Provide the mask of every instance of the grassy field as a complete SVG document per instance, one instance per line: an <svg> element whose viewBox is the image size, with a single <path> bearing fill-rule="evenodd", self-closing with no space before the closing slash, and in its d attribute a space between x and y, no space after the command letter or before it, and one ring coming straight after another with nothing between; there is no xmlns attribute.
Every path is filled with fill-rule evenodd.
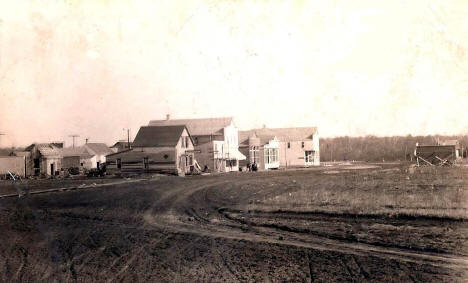
<svg viewBox="0 0 468 283"><path fill-rule="evenodd" d="M284 180L281 185L289 189L276 195L270 195L263 198L257 198L249 205L248 210L274 210L328 212L363 215L410 216L419 216L462 219L468 219L468 167L433 167L409 168L405 166L399 166L383 169L355 170L351 167L329 168L320 172L327 177L321 177L306 175L300 175Z"/></svg>

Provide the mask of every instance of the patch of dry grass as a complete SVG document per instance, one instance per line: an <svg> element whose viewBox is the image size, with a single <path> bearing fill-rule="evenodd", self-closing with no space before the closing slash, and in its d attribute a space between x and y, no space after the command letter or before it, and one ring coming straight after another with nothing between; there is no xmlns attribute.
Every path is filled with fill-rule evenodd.
<svg viewBox="0 0 468 283"><path fill-rule="evenodd" d="M459 167L445 168L434 168L418 168L411 173L404 168L387 169L383 170L343 172L339 174L318 174L314 176L297 176L290 180L290 184L277 184L282 187L286 185L291 188L287 190L280 190L279 194L267 196L250 204L249 209L274 210L309 211L360 214L383 214L393 216L405 215L410 216L445 217L449 218L468 219L468 168Z"/></svg>

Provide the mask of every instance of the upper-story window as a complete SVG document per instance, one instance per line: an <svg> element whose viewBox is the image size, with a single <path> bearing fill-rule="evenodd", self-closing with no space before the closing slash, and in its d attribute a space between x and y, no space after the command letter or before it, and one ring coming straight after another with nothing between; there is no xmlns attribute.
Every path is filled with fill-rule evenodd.
<svg viewBox="0 0 468 283"><path fill-rule="evenodd" d="M290 142L287 143L287 148L290 148L291 146Z"/></svg>
<svg viewBox="0 0 468 283"><path fill-rule="evenodd" d="M181 141L181 147L184 148L186 147L186 140L184 136L182 136Z"/></svg>
<svg viewBox="0 0 468 283"><path fill-rule="evenodd" d="M305 145L304 141L302 141L301 146L303 149L305 146Z"/></svg>

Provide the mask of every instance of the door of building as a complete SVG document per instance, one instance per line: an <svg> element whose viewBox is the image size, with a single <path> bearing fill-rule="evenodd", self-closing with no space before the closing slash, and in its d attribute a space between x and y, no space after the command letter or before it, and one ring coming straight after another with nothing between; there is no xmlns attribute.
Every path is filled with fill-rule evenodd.
<svg viewBox="0 0 468 283"><path fill-rule="evenodd" d="M52 164L54 163L50 164L50 175L54 175L54 164Z"/></svg>

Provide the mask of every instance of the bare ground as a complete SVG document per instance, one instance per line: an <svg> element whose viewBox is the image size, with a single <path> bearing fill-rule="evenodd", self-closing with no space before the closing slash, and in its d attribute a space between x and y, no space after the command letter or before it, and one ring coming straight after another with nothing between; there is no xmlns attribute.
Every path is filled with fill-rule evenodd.
<svg viewBox="0 0 468 283"><path fill-rule="evenodd" d="M399 282L462 281L467 278L468 256L468 223L462 218L353 213L333 207L325 211L294 209L285 210L269 204L268 199L303 188L295 186L298 181L310 180L311 185L331 176L318 170L295 171L187 177L164 177L132 184L122 184L89 190L30 196L25 199L0 199L0 227L2 234L0 244L0 281L117 281L204 282L208 281L315 282L371 282L384 281Z"/></svg>

